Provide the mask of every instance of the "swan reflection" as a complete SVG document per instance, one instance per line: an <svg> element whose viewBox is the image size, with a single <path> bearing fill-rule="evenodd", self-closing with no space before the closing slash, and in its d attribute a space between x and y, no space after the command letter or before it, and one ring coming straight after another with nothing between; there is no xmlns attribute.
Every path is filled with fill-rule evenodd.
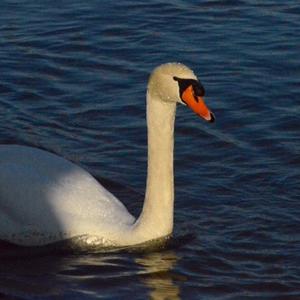
<svg viewBox="0 0 300 300"><path fill-rule="evenodd" d="M181 299L180 294L180 289L177 283L178 280L182 281L186 280L184 276L175 275L172 271L176 265L178 260L178 257L174 251L167 251L163 252L158 252L145 254L144 256L135 259L136 262L144 268L140 273L140 277L142 281L150 290L150 299L158 300L165 299Z"/></svg>

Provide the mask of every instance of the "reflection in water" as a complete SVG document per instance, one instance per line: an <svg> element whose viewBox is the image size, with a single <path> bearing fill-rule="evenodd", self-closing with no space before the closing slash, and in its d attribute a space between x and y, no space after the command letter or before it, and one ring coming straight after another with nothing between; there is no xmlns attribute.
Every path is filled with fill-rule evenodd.
<svg viewBox="0 0 300 300"><path fill-rule="evenodd" d="M127 296L132 294L135 284L139 283L143 288L137 291L142 298L159 299L181 299L179 286L186 278L177 274L173 271L178 261L178 257L174 251L167 251L147 253L142 252L129 254L121 253L87 253L63 255L38 255L28 256L26 250L22 256L23 251L20 248L18 256L12 254L9 256L0 258L0 296L13 297L19 297L28 299L39 298L71 299L76 294L83 298L88 296L88 298L131 299Z"/></svg>
<svg viewBox="0 0 300 300"><path fill-rule="evenodd" d="M183 277L178 278L178 274L175 281L175 276L172 272L172 270L175 266L177 264L178 258L174 251L167 251L165 252L158 252L145 254L143 257L136 258L135 261L143 267L143 271L139 274L143 276L140 277L144 284L151 289L150 294L150 299L180 299L180 287L176 284L176 280L181 279L179 280L183 281L187 280Z"/></svg>

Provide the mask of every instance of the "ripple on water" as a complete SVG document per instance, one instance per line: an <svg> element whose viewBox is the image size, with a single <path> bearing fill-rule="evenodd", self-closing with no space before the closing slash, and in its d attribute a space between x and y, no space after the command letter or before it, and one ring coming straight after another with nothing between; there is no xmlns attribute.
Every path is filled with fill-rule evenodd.
<svg viewBox="0 0 300 300"><path fill-rule="evenodd" d="M25 1L6 1L1 4L0 32L3 42L0 49L0 143L17 143L35 146L57 153L85 167L124 202L136 216L141 210L146 177L146 170L145 85L150 71L158 64L169 61L180 61L192 66L206 88L206 101L216 115L216 122L213 126L203 122L183 107L178 108L177 115L175 150L175 173L176 201L174 238L162 249L149 249L144 251L99 254L91 251L61 253L47 249L17 249L1 244L1 254L11 254L1 259L0 278L0 296L23 299L46 298L77 299L110 298L196 299L200 297L210 299L296 299L300 297L299 217L300 213L299 198L299 69L299 5L297 1L282 3L271 0L262 2L242 1L162 2L158 1L144 1L100 2L95 1L64 3Z"/></svg>

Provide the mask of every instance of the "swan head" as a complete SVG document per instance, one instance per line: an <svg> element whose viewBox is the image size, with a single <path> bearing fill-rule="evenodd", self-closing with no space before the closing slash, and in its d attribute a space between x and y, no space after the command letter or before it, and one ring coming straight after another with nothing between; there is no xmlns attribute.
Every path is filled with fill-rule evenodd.
<svg viewBox="0 0 300 300"><path fill-rule="evenodd" d="M167 103L179 103L187 106L193 110L198 115L209 122L214 122L215 118L213 113L209 110L204 101L205 90L200 81L191 69L184 65L179 63L168 63L158 66L151 74L148 85L148 93L153 97Z"/></svg>

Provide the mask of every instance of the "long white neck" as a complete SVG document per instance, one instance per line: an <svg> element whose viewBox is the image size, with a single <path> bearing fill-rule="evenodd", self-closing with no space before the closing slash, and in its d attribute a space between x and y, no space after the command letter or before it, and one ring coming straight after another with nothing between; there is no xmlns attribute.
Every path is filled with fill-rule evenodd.
<svg viewBox="0 0 300 300"><path fill-rule="evenodd" d="M148 168L146 192L144 204L142 212L135 225L135 229L140 239L145 241L166 236L171 234L173 229L174 193L173 155L174 141L174 124L176 108L176 103L164 102L147 92L147 115L148 137Z"/></svg>

